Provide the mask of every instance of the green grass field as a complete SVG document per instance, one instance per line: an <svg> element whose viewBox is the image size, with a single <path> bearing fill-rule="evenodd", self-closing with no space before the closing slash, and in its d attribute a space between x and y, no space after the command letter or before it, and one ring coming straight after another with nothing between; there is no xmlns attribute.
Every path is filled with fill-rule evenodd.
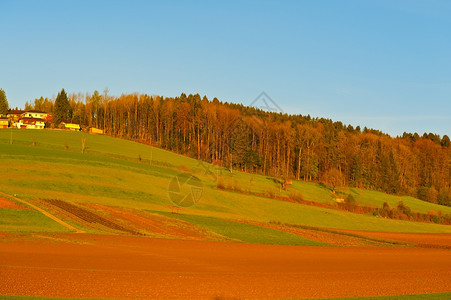
<svg viewBox="0 0 451 300"><path fill-rule="evenodd" d="M305 242L286 236L276 241L270 231L265 229L257 232L249 225L239 229L237 223L227 220L236 219L264 222L276 221L285 223L342 229L368 230L396 232L451 232L451 226L386 219L282 201L258 196L216 189L216 178L205 173L205 168L220 170L225 184L239 184L242 190L257 193L266 193L268 189L279 190L273 179L258 175L236 172L232 175L226 171L196 160L142 144L114 138L77 132L42 130L12 130L14 144L10 144L11 129L0 130L0 160L5 177L0 183L0 190L10 194L14 194L23 199L55 198L75 203L90 203L152 211L167 215L172 205L168 197L168 184L173 177L187 169L201 180L203 185L202 199L195 206L183 210L179 217L212 231L241 241L256 242L301 244ZM65 231L60 225L32 211L1 209L0 231L17 231L21 232L38 231ZM347 193L352 193L359 202L380 207L385 200L393 206L401 200L415 211L425 212L432 210L451 214L451 208L427 203L411 197L396 197L373 191L350 189L342 189ZM323 186L315 183L293 182L292 190L302 193L304 199L326 203L332 203L332 194ZM81 153L81 138L86 138L87 153ZM221 231L225 226L230 232Z"/></svg>

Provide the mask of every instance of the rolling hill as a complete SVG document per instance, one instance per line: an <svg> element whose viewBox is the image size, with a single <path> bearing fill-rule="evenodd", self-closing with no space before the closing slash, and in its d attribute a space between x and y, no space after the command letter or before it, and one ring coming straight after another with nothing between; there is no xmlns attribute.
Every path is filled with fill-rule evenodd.
<svg viewBox="0 0 451 300"><path fill-rule="evenodd" d="M151 226L141 224L129 216L138 215L170 223L176 228L192 226L191 230L203 232L203 236L212 239L282 244L321 244L288 232L281 232L257 224L286 224L344 230L359 230L397 232L451 233L451 226L381 218L366 214L359 214L333 209L284 201L264 196L268 192L283 195L295 192L301 194L305 200L333 204L334 200L328 188L320 184L297 181L286 191L280 191L279 185L271 178L236 171L232 174L225 169L143 144L105 136L63 131L1 130L0 135L0 157L4 176L0 183L0 190L35 204L59 216L70 224L85 231L99 233L106 232L125 233L114 226L109 227L99 223L84 221L69 211L51 204L51 199L56 199L94 214L132 232L153 236L174 237L172 233L153 230ZM38 232L71 231L31 209L19 210L5 208L1 210L0 230L11 232ZM451 214L451 208L428 203L414 198L388 195L379 192L342 187L338 189L344 193L352 193L357 201L368 206L380 207L384 201L395 207L400 200L414 211L422 212L437 211ZM178 214L173 214L174 206L168 195L169 183L180 173L193 175L201 180L202 196L196 205L181 209ZM230 190L217 189L217 178L230 186ZM81 152L81 139L86 139L86 152ZM13 143L9 144L12 132Z"/></svg>

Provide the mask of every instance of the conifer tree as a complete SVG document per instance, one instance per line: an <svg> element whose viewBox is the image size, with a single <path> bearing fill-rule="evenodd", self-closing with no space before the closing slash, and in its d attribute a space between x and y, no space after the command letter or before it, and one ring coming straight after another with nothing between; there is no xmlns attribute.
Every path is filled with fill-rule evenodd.
<svg viewBox="0 0 451 300"><path fill-rule="evenodd" d="M2 89L0 89L0 115L2 115L6 116L8 112L9 107L5 91Z"/></svg>
<svg viewBox="0 0 451 300"><path fill-rule="evenodd" d="M69 118L69 115L70 107L67 95L64 89L63 88L59 94L58 92L58 95L55 101L54 116L53 118L55 125L59 125L60 124L62 120Z"/></svg>

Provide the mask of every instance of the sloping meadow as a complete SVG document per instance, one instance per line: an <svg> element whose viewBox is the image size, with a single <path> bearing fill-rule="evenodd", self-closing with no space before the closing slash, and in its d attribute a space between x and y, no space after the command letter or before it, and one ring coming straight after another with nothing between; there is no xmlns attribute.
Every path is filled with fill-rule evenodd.
<svg viewBox="0 0 451 300"><path fill-rule="evenodd" d="M282 201L263 196L270 187L282 195L287 195L294 190L302 194L306 200L328 203L333 202L330 192L322 185L295 181L288 191L281 191L273 178L238 172L233 173L221 168L153 147L125 140L76 132L57 131L13 130L13 143L10 144L10 130L0 130L0 161L5 175L0 182L0 190L33 203L42 203L39 199L53 199L84 207L89 204L92 211L101 210L101 206L112 207L122 210L135 210L139 212L149 212L169 218L174 218L211 232L211 236L217 239L262 243L303 244L319 244L312 241L304 241L283 232L284 237L275 238L277 232L267 228L261 229L249 224L238 224L233 220L244 220L268 223L275 222L342 229L400 232L451 232L451 226L377 218L372 216ZM68 231L33 210L12 210L8 208L0 208L0 231L35 232ZM201 183L201 193L197 203L193 206L175 210L168 191L169 183L180 173L195 175ZM392 196L368 191L365 199L365 191L359 190L363 202L376 205ZM228 184L241 184L242 188L238 191L217 189L217 181L222 178ZM404 204L414 207L416 199L403 198ZM426 203L419 210L437 210ZM81 141L85 137L87 147L82 154ZM76 223L75 219L63 216L67 221ZM84 224L77 224L81 228L91 230ZM446 207L440 207L446 213L451 210ZM101 215L108 218L108 213L101 211ZM139 228L133 228L133 232L139 232Z"/></svg>

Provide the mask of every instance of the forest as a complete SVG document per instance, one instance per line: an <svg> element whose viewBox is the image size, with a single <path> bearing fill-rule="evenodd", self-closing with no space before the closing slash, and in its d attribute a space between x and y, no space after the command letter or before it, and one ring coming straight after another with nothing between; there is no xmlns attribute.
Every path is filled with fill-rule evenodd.
<svg viewBox="0 0 451 300"><path fill-rule="evenodd" d="M349 186L377 190L392 194L415 196L425 201L451 206L451 150L449 137L428 133L405 133L401 136L392 137L377 130L346 125L341 122L323 118L313 118L308 115L293 115L271 112L239 104L222 102L215 98L210 100L197 94L182 94L175 98L143 94L124 94L118 97L110 96L106 88L101 94L97 90L92 94L66 94L63 88L55 100L42 97L26 103L25 109L33 109L54 113L55 123L48 126L58 126L59 120L67 118L79 123L83 128L96 127L104 130L105 134L149 144L228 168L230 172L237 170L281 178L318 182L333 186Z"/></svg>

